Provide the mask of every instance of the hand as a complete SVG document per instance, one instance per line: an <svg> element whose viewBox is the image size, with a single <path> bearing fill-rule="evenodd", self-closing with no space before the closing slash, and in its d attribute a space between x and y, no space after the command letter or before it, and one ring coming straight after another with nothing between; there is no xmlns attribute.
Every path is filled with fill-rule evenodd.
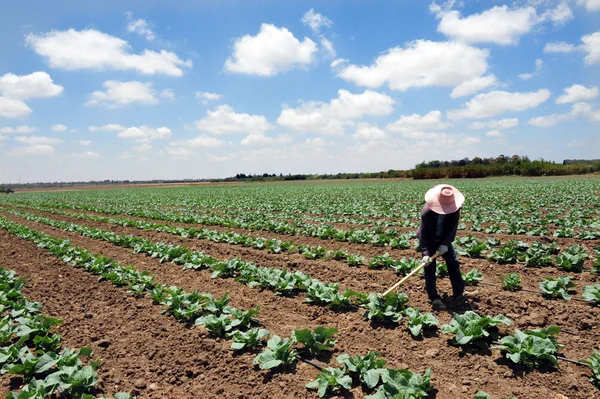
<svg viewBox="0 0 600 399"><path fill-rule="evenodd" d="M427 263L428 265L430 262L430 256L423 256L422 261L423 262Z"/></svg>
<svg viewBox="0 0 600 399"><path fill-rule="evenodd" d="M443 255L448 252L448 246L444 245L440 245L442 246L439 246L438 250L440 253L440 255Z"/></svg>

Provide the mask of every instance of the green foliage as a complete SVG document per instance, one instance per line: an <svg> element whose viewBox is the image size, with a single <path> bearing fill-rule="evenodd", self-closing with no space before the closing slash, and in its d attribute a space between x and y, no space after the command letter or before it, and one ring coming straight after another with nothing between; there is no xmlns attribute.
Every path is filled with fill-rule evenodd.
<svg viewBox="0 0 600 399"><path fill-rule="evenodd" d="M392 322L397 323L402 317L403 312L406 308L406 305L408 301L408 296L403 293L398 294L392 292L384 297L379 294L374 293L369 295L366 304L361 305L368 310L364 313L364 317L373 322Z"/></svg>
<svg viewBox="0 0 600 399"><path fill-rule="evenodd" d="M427 369L423 375L400 369L398 370L384 370L381 374L382 379L384 384L374 394L366 396L364 399L417 399L427 397L429 392L433 389L430 382L431 376L431 369Z"/></svg>
<svg viewBox="0 0 600 399"><path fill-rule="evenodd" d="M305 346L301 349L301 353L306 353L310 355L315 356L323 352L328 351L335 345L336 341L333 337L339 330L336 328L328 328L320 326L313 331L309 329L297 329L292 332L292 340L297 343L301 343Z"/></svg>
<svg viewBox="0 0 600 399"><path fill-rule="evenodd" d="M346 260L349 266L360 266L364 260L365 258L366 257L359 255L361 254L347 254Z"/></svg>
<svg viewBox="0 0 600 399"><path fill-rule="evenodd" d="M406 258L404 257L399 260L397 260L394 264L390 266L397 274L406 275L408 274L422 263L420 261L414 258Z"/></svg>
<svg viewBox="0 0 600 399"><path fill-rule="evenodd" d="M322 370L315 380L308 383L306 387L310 389L318 389L317 394L318 392L319 397L323 397L328 393L338 392L342 388L349 390L352 384L352 378L345 374L345 368L335 368L329 367Z"/></svg>
<svg viewBox="0 0 600 399"><path fill-rule="evenodd" d="M600 284L595 284L597 285L589 286L584 286L583 299L590 302L595 305L600 305Z"/></svg>
<svg viewBox="0 0 600 399"><path fill-rule="evenodd" d="M458 247L456 250L457 254L461 256L466 256L472 258L481 258L483 253L487 248L486 242L482 242L471 236L469 236L466 241L463 239L462 243L462 247Z"/></svg>
<svg viewBox="0 0 600 399"><path fill-rule="evenodd" d="M463 279L466 285L476 285L485 278L483 276L476 268L472 269L472 270L465 274L463 274Z"/></svg>
<svg viewBox="0 0 600 399"><path fill-rule="evenodd" d="M454 313L453 318L450 324L442 325L440 330L444 333L455 335L453 342L458 345L466 345L476 340L487 338L494 332L490 330L500 324L511 325L511 320L502 315L498 315L493 317L487 316L480 316L476 313L472 311L468 311L463 314Z"/></svg>
<svg viewBox="0 0 600 399"><path fill-rule="evenodd" d="M561 298L565 300L570 300L571 298L569 290L576 285L571 282L572 277L557 277L556 279L552 277L546 277L545 281L540 282L539 286L543 297L551 299L556 299Z"/></svg>
<svg viewBox="0 0 600 399"><path fill-rule="evenodd" d="M236 331L232 336L232 341L231 348L240 351L250 349L261 346L265 344L264 338L268 338L270 334L268 330L264 329L255 328L247 331Z"/></svg>
<svg viewBox="0 0 600 399"><path fill-rule="evenodd" d="M600 352L594 349L594 353L590 355L588 359L583 362L588 364L592 370L593 374L590 381L600 388Z"/></svg>
<svg viewBox="0 0 600 399"><path fill-rule="evenodd" d="M431 328L437 326L439 322L437 318L431 313L421 313L419 309L408 307L404 312L408 319L408 328L413 336L418 337L421 333L423 328Z"/></svg>
<svg viewBox="0 0 600 399"><path fill-rule="evenodd" d="M513 336L505 336L500 341L500 345L495 347L499 349L505 354L506 358L517 364L522 364L529 368L536 368L541 366L544 362L548 362L555 366L558 366L556 355L561 346L553 335L557 335L560 331L558 327L550 327L543 330L520 331L516 329Z"/></svg>
<svg viewBox="0 0 600 399"><path fill-rule="evenodd" d="M566 249L557 256L556 255L555 262L557 267L568 272L582 272L583 270L585 260L589 257L584 247L579 245L575 245Z"/></svg>
<svg viewBox="0 0 600 399"><path fill-rule="evenodd" d="M291 367L295 365L298 354L296 350L291 348L294 342L289 339L280 337L276 335L267 341L267 347L264 351L260 353L254 358L253 363L259 365L260 369L271 369L279 367Z"/></svg>
<svg viewBox="0 0 600 399"><path fill-rule="evenodd" d="M382 369L386 365L386 360L382 358L378 358L380 353L374 352L369 352L364 356L357 355L354 358L347 354L342 354L335 359L340 363L344 365L352 376L357 377L359 381L367 387L371 389L377 385L379 381Z"/></svg>
<svg viewBox="0 0 600 399"><path fill-rule="evenodd" d="M502 288L507 291L518 291L522 289L521 282L521 278L519 274L517 273L510 273L510 274L502 276L500 278L502 284Z"/></svg>
<svg viewBox="0 0 600 399"><path fill-rule="evenodd" d="M326 255L324 256L328 259L335 260L342 260L347 258L348 252L348 251L343 249L341 250L333 250L327 251Z"/></svg>

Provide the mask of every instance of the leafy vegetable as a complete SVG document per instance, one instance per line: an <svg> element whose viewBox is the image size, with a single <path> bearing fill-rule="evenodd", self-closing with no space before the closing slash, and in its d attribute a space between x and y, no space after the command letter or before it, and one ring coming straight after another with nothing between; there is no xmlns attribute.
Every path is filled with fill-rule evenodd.
<svg viewBox="0 0 600 399"><path fill-rule="evenodd" d="M420 335L423 328L428 328L437 326L439 322L437 318L431 313L422 314L419 309L409 307L403 312L408 318L408 327L412 335L416 337Z"/></svg>
<svg viewBox="0 0 600 399"><path fill-rule="evenodd" d="M263 338L268 338L270 334L268 330L264 329L255 328L247 331L236 331L232 338L232 343L231 348L237 350L244 350L249 349L260 346L264 344Z"/></svg>
<svg viewBox="0 0 600 399"><path fill-rule="evenodd" d="M253 361L254 364L258 364L261 369L271 369L279 367L292 367L296 363L298 352L290 347L295 343L289 339L280 337L276 335L268 340L266 349L255 357Z"/></svg>
<svg viewBox="0 0 600 399"><path fill-rule="evenodd" d="M313 331L309 329L304 329L294 330L292 333L292 339L294 342L301 343L304 345L302 352L306 352L313 356L325 351L329 351L335 345L336 341L333 337L338 331L338 328L328 328L320 326Z"/></svg>
<svg viewBox="0 0 600 399"><path fill-rule="evenodd" d="M555 278L551 277L547 277L545 281L540 282L539 286L543 296L547 298L561 298L567 300L572 299L568 292L570 288L574 287L575 284L571 282L572 277L561 277Z"/></svg>
<svg viewBox="0 0 600 399"><path fill-rule="evenodd" d="M367 303L362 306L368 310L364 313L364 317L373 322L392 322L397 323L402 317L402 313L406 308L406 304L408 301L408 296L403 293L398 294L394 293L390 293L384 297L379 294L373 293L368 296Z"/></svg>
<svg viewBox="0 0 600 399"><path fill-rule="evenodd" d="M329 392L336 392L340 390L340 388L350 389L352 384L352 378L345 374L345 368L334 368L330 367L322 370L315 380L308 383L306 387L310 389L318 389L318 393L319 397L324 397Z"/></svg>
<svg viewBox="0 0 600 399"><path fill-rule="evenodd" d="M600 305L600 284L595 284L597 285L589 286L584 286L583 299L592 303L595 305Z"/></svg>
<svg viewBox="0 0 600 399"><path fill-rule="evenodd" d="M506 358L517 364L522 364L529 368L534 368L538 367L544 362L548 362L556 366L558 363L555 355L562 345L558 344L557 339L551 335L557 335L560 331L558 327L550 327L543 330L520 331L516 329L513 336L508 336L504 337L500 340L500 344L496 348L501 349L505 354Z"/></svg>
<svg viewBox="0 0 600 399"><path fill-rule="evenodd" d="M378 359L380 353L374 352L369 352L364 357L359 355L353 358L347 354L343 354L337 357L336 360L347 368L351 375L358 377L359 381L369 388L373 388L378 384L382 370L386 363L386 360L382 358Z"/></svg>
<svg viewBox="0 0 600 399"><path fill-rule="evenodd" d="M500 324L511 325L511 320L502 315L498 315L493 317L487 316L480 316L476 313L472 311L466 311L463 315L454 313L453 318L450 324L442 325L440 330L444 333L455 334L453 342L459 345L466 345L475 340L489 337L491 328L499 325Z"/></svg>
<svg viewBox="0 0 600 399"><path fill-rule="evenodd" d="M600 387L600 352L596 350L594 350L594 352L588 359L583 362L587 364L591 367L593 374L593 375L590 380L599 387Z"/></svg>
<svg viewBox="0 0 600 399"><path fill-rule="evenodd" d="M431 373L431 369L427 369L423 375L411 372L408 370L398 369L400 370L384 370L381 375L384 384L379 388L377 392L371 395L365 396L365 399L416 399L428 397L428 392L434 388L430 385Z"/></svg>
<svg viewBox="0 0 600 399"><path fill-rule="evenodd" d="M476 269L472 269L472 270L465 274L463 274L463 278L466 285L475 285L477 284L484 279L483 275Z"/></svg>
<svg viewBox="0 0 600 399"><path fill-rule="evenodd" d="M502 283L502 288L507 291L518 291L522 289L521 282L521 278L519 274L517 273L510 273L510 274L499 277Z"/></svg>

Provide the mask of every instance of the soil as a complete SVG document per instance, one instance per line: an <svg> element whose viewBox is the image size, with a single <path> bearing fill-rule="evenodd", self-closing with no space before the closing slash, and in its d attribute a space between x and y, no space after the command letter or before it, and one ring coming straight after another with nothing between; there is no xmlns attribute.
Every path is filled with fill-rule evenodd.
<svg viewBox="0 0 600 399"><path fill-rule="evenodd" d="M317 397L303 386L317 375L316 369L301 362L294 373L269 373L251 368L254 354L234 355L227 342L210 337L199 327L189 327L161 314L161 309L146 298L133 298L124 290L103 282L81 270L67 266L34 245L0 230L0 265L15 270L32 284L24 292L30 299L42 302L46 314L66 320L59 328L67 346L91 346L103 361L99 390L111 395L118 390L134 392L139 398L246 397L267 397L282 398ZM8 218L51 235L72 240L73 244L152 273L159 282L218 295L229 291L232 305L244 310L260 304L260 319L273 334L288 336L293 329L325 325L339 328L338 341L332 358L322 357L318 361L336 366L334 359L339 353L364 354L368 351L379 351L388 361L388 367L423 372L428 366L433 368L432 384L437 388L430 398L471 398L481 389L496 397L515 395L521 399L552 398L559 393L571 398L600 398L600 391L590 384L588 368L562 362L559 370L526 371L512 367L496 349L463 349L450 345L447 335L435 334L422 339L413 339L402 323L397 327L371 325L362 319L360 310L338 313L325 308L306 304L302 294L288 298L242 285L232 280L210 279L210 272L185 270L107 243L83 237L3 213ZM458 308L446 297L450 310L436 313L442 324L451 321L451 312L472 309L481 314L504 314L515 321L513 326L500 328L502 334L510 332L516 327L522 329L558 325L569 331L560 335L559 342L565 345L561 353L567 358L579 360L587 357L600 340L600 310L579 302L543 300L539 295L523 292L509 293L495 287L479 286L477 298ZM178 243L220 258L238 257L255 261L257 265L302 270L324 281L341 281L343 286L365 292L378 291L393 284L397 278L391 271L349 267L341 262L307 260L297 254L273 255L263 251L193 239L183 239L170 235L77 220L77 223L166 242ZM476 265L490 283L501 274L518 269L527 288L535 288L541 276L558 274L555 269L525 269L521 266L492 264L486 260L461 259L465 271ZM404 290L411 300L410 304L423 310L430 310L421 279L415 277L405 285ZM438 284L440 292L450 292L448 279L441 279ZM584 272L578 285L595 281L596 277ZM365 394L360 387L354 387L348 396L359 398ZM98 344L106 339L111 343L106 349ZM56 219L69 219L52 215Z"/></svg>

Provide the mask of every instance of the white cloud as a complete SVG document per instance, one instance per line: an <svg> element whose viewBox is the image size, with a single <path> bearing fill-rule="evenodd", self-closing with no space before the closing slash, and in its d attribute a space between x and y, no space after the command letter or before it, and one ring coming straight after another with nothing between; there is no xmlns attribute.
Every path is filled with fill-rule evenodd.
<svg viewBox="0 0 600 399"><path fill-rule="evenodd" d="M376 126L372 125L368 123L358 123L355 134L352 137L356 140L366 141L379 140L388 140L389 136L386 132Z"/></svg>
<svg viewBox="0 0 600 399"><path fill-rule="evenodd" d="M487 59L490 51L455 42L435 42L424 40L409 42L405 48L396 47L379 56L371 66L349 65L339 69L338 76L359 85L375 88L387 83L391 90L403 91L412 87L426 87L431 86L454 87L471 82L485 74L488 68Z"/></svg>
<svg viewBox="0 0 600 399"><path fill-rule="evenodd" d="M510 9L506 5L493 7L478 14L473 14L463 18L458 10L444 9L434 4L430 9L440 21L437 30L447 36L466 43L494 43L502 45L516 44L521 36L531 31L538 20L535 8L529 7Z"/></svg>
<svg viewBox="0 0 600 399"><path fill-rule="evenodd" d="M542 60L538 58L535 62L535 71L532 73L526 73L520 74L518 75L520 79L524 80L528 80L535 76L538 76L543 68L543 62Z"/></svg>
<svg viewBox="0 0 600 399"><path fill-rule="evenodd" d="M27 106L27 104L20 100L0 96L0 118L19 118L27 115L33 111Z"/></svg>
<svg viewBox="0 0 600 399"><path fill-rule="evenodd" d="M44 136L18 136L20 137L15 137L15 141L25 144L30 145L45 145L58 144L63 142L63 140L57 138Z"/></svg>
<svg viewBox="0 0 600 399"><path fill-rule="evenodd" d="M589 65L593 64L600 63L600 31L587 35L581 37L582 42L585 43L580 47L587 53L584 58L584 62Z"/></svg>
<svg viewBox="0 0 600 399"><path fill-rule="evenodd" d="M498 83L496 76L492 75L487 75L485 76L479 76L467 81L463 82L454 88L451 93L451 98L457 98L473 94L484 89L489 87L496 86Z"/></svg>
<svg viewBox="0 0 600 399"><path fill-rule="evenodd" d="M539 127L550 127L562 121L573 119L579 117L584 117L593 122L600 121L600 111L594 109L587 103L583 102L579 102L572 105L570 113L556 114L536 117L529 119L529 124Z"/></svg>
<svg viewBox="0 0 600 399"><path fill-rule="evenodd" d="M225 142L218 138L206 135L201 135L191 139L174 141L169 144L165 150L170 156L176 159L186 159L193 155L193 152L189 148L211 148L223 145Z"/></svg>
<svg viewBox="0 0 600 399"><path fill-rule="evenodd" d="M438 110L434 110L422 116L419 114L403 115L396 121L387 125L386 129L393 132L404 132L428 130L435 130L444 129L450 125L450 123L442 121L442 113Z"/></svg>
<svg viewBox="0 0 600 399"><path fill-rule="evenodd" d="M27 156L34 155L38 156L45 155L50 155L54 153L54 148L52 145L44 144L39 144L35 145L16 147L11 148L6 154L10 156Z"/></svg>
<svg viewBox="0 0 600 399"><path fill-rule="evenodd" d="M595 99L599 94L599 90L597 86L586 88L584 85L575 84L571 86L564 89L565 94L559 96L556 100L556 104L562 104L574 102L578 102L590 100Z"/></svg>
<svg viewBox="0 0 600 399"><path fill-rule="evenodd" d="M88 146L92 144L92 141L90 140L79 140L78 143L82 146Z"/></svg>
<svg viewBox="0 0 600 399"><path fill-rule="evenodd" d="M246 146L257 145L280 144L287 143L291 141L291 137L286 135L282 135L275 137L269 137L263 134L251 134L241 140L241 144Z"/></svg>
<svg viewBox="0 0 600 399"><path fill-rule="evenodd" d="M127 31L130 33L135 33L146 38L147 40L152 41L155 39L155 35L151 28L149 23L145 20L140 18L141 19L133 20L131 18L131 14L128 14L129 21L127 25Z"/></svg>
<svg viewBox="0 0 600 399"><path fill-rule="evenodd" d="M540 16L539 20L542 21L548 20L552 21L556 25L561 25L574 18L572 11L566 1L562 1L556 8L547 10Z"/></svg>
<svg viewBox="0 0 600 399"><path fill-rule="evenodd" d="M495 137L500 138L504 137L503 133L497 130L492 130L487 132L486 131L486 136L489 137Z"/></svg>
<svg viewBox="0 0 600 399"><path fill-rule="evenodd" d="M208 110L206 117L195 122L195 125L198 130L207 132L216 135L239 133L260 134L272 128L272 126L263 115L237 114L230 105L222 105L217 107L214 111Z"/></svg>
<svg viewBox="0 0 600 399"><path fill-rule="evenodd" d="M328 57L334 58L336 56L336 52L333 43L325 37L321 37L320 40L321 46L325 51Z"/></svg>
<svg viewBox="0 0 600 399"><path fill-rule="evenodd" d="M66 125L62 124L55 124L51 126L51 130L55 132L63 132L68 130L68 128Z"/></svg>
<svg viewBox="0 0 600 399"><path fill-rule="evenodd" d="M336 70L341 66L344 64L345 64L349 61L347 59L339 58L331 62L330 67L331 69Z"/></svg>
<svg viewBox="0 0 600 399"><path fill-rule="evenodd" d="M385 94L367 90L361 94L354 94L344 90L338 90L338 97L327 103L315 101L304 102L297 108L284 108L276 122L280 125L296 131L339 135L344 133L344 127L354 125L354 120L366 116L384 116L392 113L395 102L392 98Z"/></svg>
<svg viewBox="0 0 600 399"><path fill-rule="evenodd" d="M112 132L125 130L125 127L121 125L117 124L106 124L108 125L98 126L89 126L88 129L90 132L107 131L112 131Z"/></svg>
<svg viewBox="0 0 600 399"><path fill-rule="evenodd" d="M175 159L186 159L190 157L193 154L192 151L186 148L182 147L167 147L165 150L169 155Z"/></svg>
<svg viewBox="0 0 600 399"><path fill-rule="evenodd" d="M152 128L145 125L137 127L130 127L120 131L117 135L118 138L129 139L134 139L138 142L142 143L146 143L151 140L158 139L167 139L171 137L172 133L170 129L166 127Z"/></svg>
<svg viewBox="0 0 600 399"><path fill-rule="evenodd" d="M35 98L53 97L61 94L64 90L63 86L54 84L50 75L45 72L35 72L28 75L17 75L10 73L0 76L0 94L6 97L18 100L25 100Z"/></svg>
<svg viewBox="0 0 600 399"><path fill-rule="evenodd" d="M201 135L195 138L185 141L186 145L193 148L198 148L215 147L224 144L224 141L221 140L214 137L209 136L205 135Z"/></svg>
<svg viewBox="0 0 600 399"><path fill-rule="evenodd" d="M516 92L512 93L504 91L495 91L479 94L463 105L463 109L452 110L447 112L448 118L453 119L463 119L467 118L471 119L492 117L507 112L515 112L537 107L540 104L548 100L551 92L547 89L541 89L535 92Z"/></svg>
<svg viewBox="0 0 600 399"><path fill-rule="evenodd" d="M246 35L235 40L233 54L226 60L225 69L230 72L263 76L273 76L296 67L306 67L313 62L317 49L317 45L307 37L301 43L287 28L279 28L270 24L262 24L257 36Z"/></svg>
<svg viewBox="0 0 600 399"><path fill-rule="evenodd" d="M12 127L1 127L0 129L0 133L11 134L26 134L34 132L37 130L35 127L28 126L26 125L20 125L22 126Z"/></svg>
<svg viewBox="0 0 600 399"><path fill-rule="evenodd" d="M138 146L134 146L132 149L132 151L137 152L146 152L151 150L153 146L147 143L144 143Z"/></svg>
<svg viewBox="0 0 600 399"><path fill-rule="evenodd" d="M141 54L133 54L129 52L130 47L126 41L92 29L80 31L70 29L66 31L53 31L43 34L29 34L26 39L27 43L38 54L46 58L51 67L68 70L92 69L97 70L135 70L143 74L163 74L171 76L183 76L183 68L192 68L192 60L183 61L174 53L163 50L159 52L145 49Z"/></svg>
<svg viewBox="0 0 600 399"><path fill-rule="evenodd" d="M567 120L571 118L571 114L553 114L549 115L536 117L531 118L528 123L531 125L538 127L548 127L552 126L561 121Z"/></svg>
<svg viewBox="0 0 600 399"><path fill-rule="evenodd" d="M467 126L470 129L480 129L487 128L497 130L502 130L507 129L518 126L519 122L519 118L506 118L508 119L495 120L491 120L483 122L479 121L473 122Z"/></svg>
<svg viewBox="0 0 600 399"><path fill-rule="evenodd" d="M545 53L567 53L575 51L577 48L575 45L564 42L555 42L551 43L547 43L544 48L543 51Z"/></svg>
<svg viewBox="0 0 600 399"><path fill-rule="evenodd" d="M175 98L175 93L173 89L165 89L160 92L160 97L173 101Z"/></svg>
<svg viewBox="0 0 600 399"><path fill-rule="evenodd" d="M109 80L104 82L103 85L106 91L96 91L90 94L89 98L85 103L86 106L105 106L113 108L134 103L149 104L156 104L158 100L155 95L156 94L150 82L144 83L137 81L122 82L120 81Z"/></svg>
<svg viewBox="0 0 600 399"><path fill-rule="evenodd" d="M73 157L80 159L96 159L100 157L100 156L98 153L90 151L85 151L87 152L75 153L74 152Z"/></svg>
<svg viewBox="0 0 600 399"><path fill-rule="evenodd" d="M578 3L584 5L588 11L596 11L600 10L600 0L578 0Z"/></svg>
<svg viewBox="0 0 600 399"><path fill-rule="evenodd" d="M215 101L220 100L223 96L220 94L208 92L203 92L199 91L195 93L196 99L201 100L202 104L206 104L205 105L209 103L209 101Z"/></svg>
<svg viewBox="0 0 600 399"><path fill-rule="evenodd" d="M324 27L328 28L332 26L333 22L328 18L319 13L315 13L314 9L311 8L310 10L306 12L301 20L304 24L310 27L314 31L312 32L319 33L320 29Z"/></svg>

